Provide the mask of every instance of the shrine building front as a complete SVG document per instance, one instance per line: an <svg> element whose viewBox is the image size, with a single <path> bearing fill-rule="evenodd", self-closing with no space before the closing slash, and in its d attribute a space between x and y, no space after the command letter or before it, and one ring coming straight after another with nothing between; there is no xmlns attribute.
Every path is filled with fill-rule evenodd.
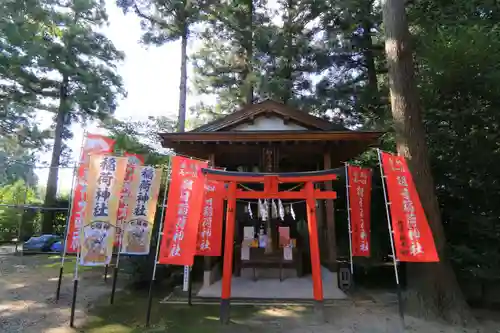
<svg viewBox="0 0 500 333"><path fill-rule="evenodd" d="M172 149L177 153L197 158L209 160L211 165L230 171L261 173L294 173L338 169L339 175L344 173L343 163L359 155L369 147L377 144L382 132L354 131L339 125L271 100L248 105L233 113L190 131L181 133L160 133L163 147ZM294 281L310 278L311 270L310 232L305 200L271 199L254 199L236 200L232 269L233 281L233 298L253 298L260 292L268 296L262 298L276 298L277 294L289 293L282 298L307 298L311 291L298 291ZM316 200L317 237L313 240L319 244L319 259L324 284L336 285L337 257L337 239L335 229L334 200ZM222 265L225 250L223 238L223 252L221 257L204 257L204 285L198 296L220 297ZM248 191L263 191L264 184L250 183L237 185ZM300 183L280 183L278 191L293 191L300 187ZM332 180L314 184L318 190L332 191L333 185ZM263 281L261 287L256 287L255 281ZM325 286L325 299L329 289Z"/></svg>

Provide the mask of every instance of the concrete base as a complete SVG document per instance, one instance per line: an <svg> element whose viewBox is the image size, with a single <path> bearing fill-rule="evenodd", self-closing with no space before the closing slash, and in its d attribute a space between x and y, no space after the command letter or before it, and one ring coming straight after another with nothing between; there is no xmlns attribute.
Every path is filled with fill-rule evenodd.
<svg viewBox="0 0 500 333"><path fill-rule="evenodd" d="M251 279L243 277L232 277L231 298L266 299L298 299L313 300L313 286L311 276L307 276L302 278L289 278L282 281L278 279L262 279L255 281ZM347 295L338 288L337 275L329 271L325 268L322 268L323 288L324 299L329 300L342 299L346 299ZM220 280L207 287L203 286L197 295L198 297L211 298L220 298L222 289L222 281Z"/></svg>
<svg viewBox="0 0 500 333"><path fill-rule="evenodd" d="M220 263L216 263L211 269L210 271L205 270L204 272L203 281L203 288L208 287L214 283L216 281L221 279L220 268Z"/></svg>

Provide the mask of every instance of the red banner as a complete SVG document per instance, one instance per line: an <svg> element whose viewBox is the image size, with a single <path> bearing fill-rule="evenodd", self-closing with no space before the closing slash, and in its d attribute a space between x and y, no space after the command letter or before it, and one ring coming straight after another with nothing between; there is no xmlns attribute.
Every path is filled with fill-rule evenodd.
<svg viewBox="0 0 500 333"><path fill-rule="evenodd" d="M193 265L194 259L196 252L199 221L202 209L205 179L200 169L208 167L208 162L204 161L194 160L178 156L172 158L171 178L167 202L167 207L164 221L163 234L161 242L160 254L158 263L163 264L180 265L189 266Z"/></svg>
<svg viewBox="0 0 500 333"><path fill-rule="evenodd" d="M123 187L121 191L118 211L117 218L117 225L115 240L113 245L119 247L121 238L122 230L122 224L126 221L128 212L128 203L127 199L130 194L130 188L136 166L140 166L144 164L144 157L141 155L129 153L125 153L124 156L129 158L128 160Z"/></svg>
<svg viewBox="0 0 500 333"><path fill-rule="evenodd" d="M223 215L223 208L225 187L224 183L216 181L206 181L204 194L203 207L198 228L197 249L196 255L205 256L220 256L221 254Z"/></svg>
<svg viewBox="0 0 500 333"><path fill-rule="evenodd" d="M348 165L347 167L349 190L350 219L352 246L352 256L357 256L370 257L370 221L371 199L372 175L372 170L355 166Z"/></svg>
<svg viewBox="0 0 500 333"><path fill-rule="evenodd" d="M82 149L82 153L80 157L80 161L73 190L72 203L69 221L68 220L67 231L65 246L68 253L76 253L79 246L79 234L83 219L86 203L86 189L87 187L86 180L89 164L89 154L107 154L112 153L115 142L113 139L101 135L87 134Z"/></svg>
<svg viewBox="0 0 500 333"><path fill-rule="evenodd" d="M386 179L388 198L390 202L390 207L397 259L404 262L435 262L439 261L431 230L422 207L416 188L404 157L394 155L382 152L381 155L382 165Z"/></svg>

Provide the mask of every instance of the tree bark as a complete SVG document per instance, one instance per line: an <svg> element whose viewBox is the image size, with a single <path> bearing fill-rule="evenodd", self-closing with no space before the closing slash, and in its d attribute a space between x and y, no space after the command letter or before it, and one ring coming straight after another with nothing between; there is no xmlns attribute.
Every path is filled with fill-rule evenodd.
<svg viewBox="0 0 500 333"><path fill-rule="evenodd" d="M385 31L385 43L389 72L389 82L392 112L396 133L397 152L406 158L434 237L441 262L437 263L408 263L407 268L408 275L406 301L406 310L414 314L425 317L439 316L455 324L466 324L474 321L458 284L456 277L447 257L445 249L446 241L431 171L425 137L425 132L421 116L421 108L414 76L414 66L410 44L411 40L406 17L404 1L398 0L382 0L383 20Z"/></svg>
<svg viewBox="0 0 500 333"><path fill-rule="evenodd" d="M185 23L181 38L181 68L179 88L179 102L178 117L178 121L177 132L185 132L186 112L187 86L187 49L189 30L187 23Z"/></svg>
<svg viewBox="0 0 500 333"><path fill-rule="evenodd" d="M58 185L58 177L60 158L62 152L63 134L67 112L67 101L68 95L67 91L68 83L68 78L65 74L61 83L60 92L60 98L58 110L56 117L56 121L54 142L48 176L44 205L48 209L44 211L41 230L42 234L51 234L53 231L54 211L49 209L55 207Z"/></svg>
<svg viewBox="0 0 500 333"><path fill-rule="evenodd" d="M294 4L293 0L288 0L287 3L286 16L286 20L284 28L286 37L286 55L284 73L283 77L285 81L283 95L283 103L286 104L289 102L292 96L293 78L293 70L292 66L294 58L293 39L293 19L295 15L295 11L293 9Z"/></svg>
<svg viewBox="0 0 500 333"><path fill-rule="evenodd" d="M247 39L244 43L245 54L246 60L244 73L243 84L245 88L245 94L244 98L245 104L253 104L254 95L253 76L252 78L253 70L253 27L254 5L253 0L248 0L248 20L246 33L247 35Z"/></svg>

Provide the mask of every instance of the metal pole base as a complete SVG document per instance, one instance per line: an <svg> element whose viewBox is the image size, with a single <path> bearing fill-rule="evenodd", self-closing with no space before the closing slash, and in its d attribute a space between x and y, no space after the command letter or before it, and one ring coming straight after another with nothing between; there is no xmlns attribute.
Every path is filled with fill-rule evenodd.
<svg viewBox="0 0 500 333"><path fill-rule="evenodd" d="M104 282L107 283L108 271L109 265L106 265L104 271Z"/></svg>
<svg viewBox="0 0 500 333"><path fill-rule="evenodd" d="M326 322L325 309L323 300L315 300L314 303L314 307L313 309L314 313L314 317L318 324L322 324Z"/></svg>
<svg viewBox="0 0 500 333"><path fill-rule="evenodd" d="M56 292L56 302L59 301L60 297L60 294L62 279L64 267L62 265L60 268L59 274L57 287Z"/></svg>
<svg viewBox="0 0 500 333"><path fill-rule="evenodd" d="M150 323L151 315L152 304L153 292L153 288L154 280L151 280L150 282L148 298L147 310L146 317L146 327L149 327Z"/></svg>
<svg viewBox="0 0 500 333"><path fill-rule="evenodd" d="M70 323L70 327L74 328L74 321L77 295L78 285L78 280L75 279L74 281L73 292L71 310Z"/></svg>
<svg viewBox="0 0 500 333"><path fill-rule="evenodd" d="M220 322L225 325L229 324L230 320L230 299L221 299L220 306Z"/></svg>
<svg viewBox="0 0 500 333"><path fill-rule="evenodd" d="M113 270L113 275L112 288L110 300L110 304L113 305L114 301L115 294L116 290L116 287L118 275L118 267L115 266Z"/></svg>

